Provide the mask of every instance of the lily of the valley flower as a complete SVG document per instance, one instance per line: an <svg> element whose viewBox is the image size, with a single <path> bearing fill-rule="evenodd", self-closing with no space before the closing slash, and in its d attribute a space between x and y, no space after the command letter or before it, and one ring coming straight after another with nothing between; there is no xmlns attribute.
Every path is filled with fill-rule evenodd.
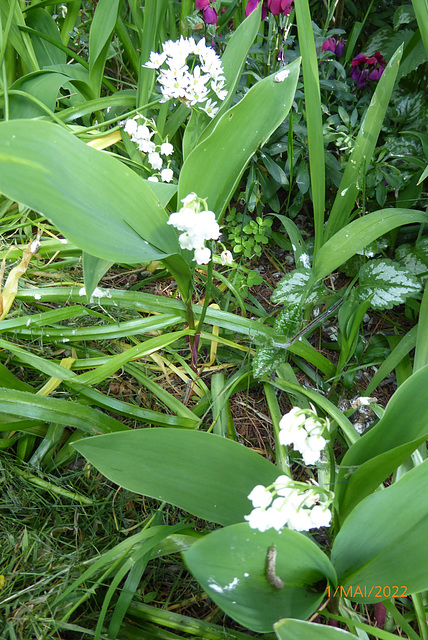
<svg viewBox="0 0 428 640"><path fill-rule="evenodd" d="M204 38L197 43L193 38L186 39L181 37L179 41L168 40L162 45L163 49L162 54L151 52L149 61L143 66L159 70L158 80L162 95L161 102L177 99L189 106L200 106L211 118L219 111L213 98L223 101L227 94L221 61L213 49L206 46ZM206 12L207 20L214 20L214 15L207 12L215 12L205 0L198 0L197 6Z"/></svg>
<svg viewBox="0 0 428 640"><path fill-rule="evenodd" d="M286 526L297 531L307 531L314 528L329 526L331 519L331 512L329 508L334 496L330 491L324 490L315 483L310 484L293 481L289 476L282 475L277 478L273 484L268 487L257 485L248 496L254 507L250 514L245 517L251 528L257 529L263 532L271 528L279 530Z"/></svg>
<svg viewBox="0 0 428 640"><path fill-rule="evenodd" d="M182 200L184 206L178 211L170 215L168 223L177 229L182 232L178 238L181 249L194 250L194 260L200 265L209 263L211 257L211 252L209 248L205 247L205 241L218 239L220 232L220 228L216 220L215 214L207 209L205 201L198 197L196 194L192 193Z"/></svg>
<svg viewBox="0 0 428 640"><path fill-rule="evenodd" d="M128 119L122 123L124 130L136 144L141 152L147 155L147 161L153 171L160 173L151 175L148 179L152 182L158 182L160 177L161 182L171 182L174 176L173 171L169 166L170 162L167 161L167 166L164 166L165 159L161 156L172 156L174 149L173 145L167 141L157 145L151 140L155 133L155 127L154 122L142 116L138 116Z"/></svg>
<svg viewBox="0 0 428 640"><path fill-rule="evenodd" d="M302 410L297 407L293 407L288 413L284 415L280 421L279 441L283 445L293 444L294 448L300 452L306 465L310 465L314 464L320 459L321 451L325 448L327 441L323 434L328 433L328 420L323 420L318 417L314 409L310 410L308 409Z"/></svg>

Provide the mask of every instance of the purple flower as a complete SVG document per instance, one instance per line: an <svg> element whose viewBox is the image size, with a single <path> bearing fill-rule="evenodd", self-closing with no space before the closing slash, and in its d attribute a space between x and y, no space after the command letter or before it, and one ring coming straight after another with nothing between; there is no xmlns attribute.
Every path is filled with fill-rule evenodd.
<svg viewBox="0 0 428 640"><path fill-rule="evenodd" d="M288 15L290 13L294 0L263 0L262 11L262 20L265 19L268 10L274 15L281 15L279 14ZM259 4L261 0L248 0L245 12L245 16L247 17L256 9Z"/></svg>
<svg viewBox="0 0 428 640"><path fill-rule="evenodd" d="M248 0L245 11L245 17L248 17L258 6L260 2L260 0ZM267 14L267 10L264 4L263 4L262 8L262 12L261 19L263 20L265 19Z"/></svg>
<svg viewBox="0 0 428 640"><path fill-rule="evenodd" d="M359 54L351 61L351 77L360 89L366 86L368 80L372 81L376 81L380 79L386 66L386 62L381 54L377 51L369 58L363 54Z"/></svg>
<svg viewBox="0 0 428 640"><path fill-rule="evenodd" d="M336 57L340 58L343 52L346 42L344 39L337 40L333 36L324 42L322 46L322 51L330 51L336 55Z"/></svg>
<svg viewBox="0 0 428 640"><path fill-rule="evenodd" d="M267 0L267 6L270 11L273 15L278 15L282 13L284 15L289 15L293 4L294 0Z"/></svg>
<svg viewBox="0 0 428 640"><path fill-rule="evenodd" d="M217 23L217 13L212 7L208 6L203 9L203 18L205 23L208 24L213 25Z"/></svg>
<svg viewBox="0 0 428 640"><path fill-rule="evenodd" d="M196 0L195 4L197 9L203 13L203 19L205 23L213 25L217 23L217 12L211 7L211 3L215 0Z"/></svg>

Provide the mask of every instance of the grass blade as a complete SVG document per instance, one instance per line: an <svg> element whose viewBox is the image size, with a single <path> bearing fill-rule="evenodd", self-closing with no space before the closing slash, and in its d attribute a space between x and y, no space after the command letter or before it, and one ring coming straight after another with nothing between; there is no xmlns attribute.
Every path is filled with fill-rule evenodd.
<svg viewBox="0 0 428 640"><path fill-rule="evenodd" d="M313 34L311 18L308 0L296 0L295 5L296 16L300 50L302 57L302 63L308 136L309 158L309 164L314 215L315 240L314 249L314 257L322 245L323 241L325 196L325 167L323 130L319 81L318 61Z"/></svg>
<svg viewBox="0 0 428 640"><path fill-rule="evenodd" d="M373 96L366 114L362 122L355 146L343 175L327 224L325 236L328 239L347 224L354 208L359 191L358 184L367 167L371 160L378 138L386 111L397 76L403 49L401 45L390 60L380 80Z"/></svg>

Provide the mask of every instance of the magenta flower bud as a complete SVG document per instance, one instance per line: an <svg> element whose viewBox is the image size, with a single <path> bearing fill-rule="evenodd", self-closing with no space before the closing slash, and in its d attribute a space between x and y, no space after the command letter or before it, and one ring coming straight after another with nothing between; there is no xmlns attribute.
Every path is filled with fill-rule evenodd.
<svg viewBox="0 0 428 640"><path fill-rule="evenodd" d="M268 8L273 15L278 15L282 13L283 15L287 15L290 13L294 0L267 0L267 4Z"/></svg>
<svg viewBox="0 0 428 640"><path fill-rule="evenodd" d="M208 6L203 9L203 18L206 24L208 24L213 25L217 23L217 17L218 19L217 13L212 7Z"/></svg>
<svg viewBox="0 0 428 640"><path fill-rule="evenodd" d="M203 11L207 6L208 8L209 4L210 0L196 0L195 5L196 3L196 8L201 11Z"/></svg>
<svg viewBox="0 0 428 640"><path fill-rule="evenodd" d="M260 0L248 0L245 11L245 17L248 17L258 6L260 2ZM261 18L263 21L266 17L267 13L267 11L264 5L262 7L262 13Z"/></svg>
<svg viewBox="0 0 428 640"><path fill-rule="evenodd" d="M334 53L336 49L336 41L333 37L328 39L323 43L322 47L322 51L330 51Z"/></svg>
<svg viewBox="0 0 428 640"><path fill-rule="evenodd" d="M336 48L335 53L338 58L340 58L342 54L346 44L346 41L343 39L341 39L336 42Z"/></svg>

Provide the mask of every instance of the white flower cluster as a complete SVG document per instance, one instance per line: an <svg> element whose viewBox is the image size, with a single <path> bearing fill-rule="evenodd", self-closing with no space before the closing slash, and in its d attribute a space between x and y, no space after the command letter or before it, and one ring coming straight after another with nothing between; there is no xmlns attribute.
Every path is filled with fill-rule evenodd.
<svg viewBox="0 0 428 640"><path fill-rule="evenodd" d="M149 120L143 119L144 124L139 124L140 116L124 121L124 131L130 136L132 141L136 143L140 151L147 154L148 162L153 170L159 172L159 176L162 182L171 182L174 176L173 172L169 165L165 167L162 156L166 157L171 156L174 150L173 146L170 142L165 142L160 145L156 145L151 139L155 132L148 125L152 124ZM153 175L147 179L157 182L159 181L158 176Z"/></svg>
<svg viewBox="0 0 428 640"><path fill-rule="evenodd" d="M215 214L211 211L207 210L205 201L199 198L195 193L191 193L182 200L184 206L177 212L171 214L168 223L183 232L179 237L179 242L182 249L195 250L194 260L199 264L207 264L211 258L211 252L209 248L205 247L205 241L212 239L217 240L220 234L220 228L216 220Z"/></svg>
<svg viewBox="0 0 428 640"><path fill-rule="evenodd" d="M333 493L323 489L314 483L311 485L294 481L286 475L280 475L271 486L257 485L248 496L254 507L253 511L245 517L251 528L264 532L272 527L278 531L285 526L296 531L307 531L313 528L329 526L331 521L331 512L328 508L334 497Z"/></svg>
<svg viewBox="0 0 428 640"><path fill-rule="evenodd" d="M150 59L144 66L148 68L159 69L158 79L163 97L161 101L165 102L171 99L178 99L189 106L202 105L202 110L213 118L218 111L217 102L212 100L216 96L221 102L227 95L225 88L225 79L220 58L211 47L206 46L205 39L201 39L197 44L193 38L186 39L181 37L179 41L168 41L162 44L163 49L162 53L151 52ZM194 56L191 65L187 64L189 56ZM165 63L167 68L159 68Z"/></svg>
<svg viewBox="0 0 428 640"><path fill-rule="evenodd" d="M329 420L323 420L317 416L313 406L311 410L307 409L303 410L295 406L291 411L282 417L279 424L280 429L279 440L282 445L286 445L293 444L294 449L298 450L301 454L306 465L314 464L320 459L321 451L325 448L327 441L322 435L328 430Z"/></svg>

